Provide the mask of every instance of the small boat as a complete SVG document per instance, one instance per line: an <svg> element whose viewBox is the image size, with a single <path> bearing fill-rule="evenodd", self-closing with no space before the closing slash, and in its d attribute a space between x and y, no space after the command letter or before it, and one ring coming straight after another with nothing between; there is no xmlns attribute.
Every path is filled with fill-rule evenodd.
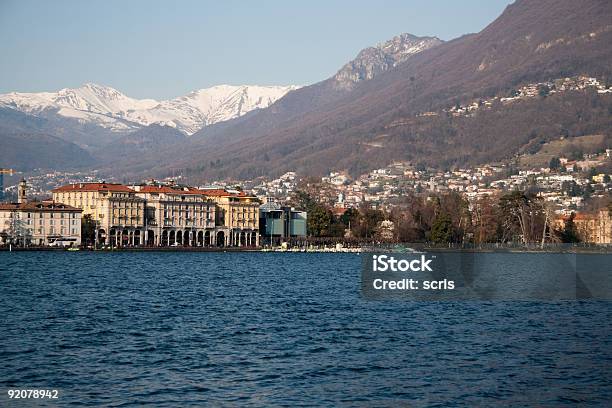
<svg viewBox="0 0 612 408"><path fill-rule="evenodd" d="M66 250L69 251L80 251L80 248L76 247L70 247Z"/></svg>

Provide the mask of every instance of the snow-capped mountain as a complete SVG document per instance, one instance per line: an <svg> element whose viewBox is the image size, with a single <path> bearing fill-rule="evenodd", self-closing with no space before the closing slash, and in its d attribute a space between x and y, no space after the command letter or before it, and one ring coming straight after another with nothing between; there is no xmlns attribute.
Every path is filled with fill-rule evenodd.
<svg viewBox="0 0 612 408"><path fill-rule="evenodd" d="M164 101L131 98L110 87L88 83L78 88L72 89L66 88L57 92L23 93L14 92L0 95L0 105L36 116L48 118L57 116L76 120L80 123L96 125L115 132L131 131L153 124L161 124L173 127L189 135L208 125L238 117L252 110L267 107L290 91L299 88L298 86L240 86L222 85L194 91L184 96Z"/></svg>
<svg viewBox="0 0 612 408"><path fill-rule="evenodd" d="M198 90L181 97L166 101L162 101L152 108L123 112L120 117L145 125L159 123L174 127L190 135L206 126L238 117L255 109L266 108L288 92L298 88L298 86L242 86L220 85L209 88Z"/></svg>

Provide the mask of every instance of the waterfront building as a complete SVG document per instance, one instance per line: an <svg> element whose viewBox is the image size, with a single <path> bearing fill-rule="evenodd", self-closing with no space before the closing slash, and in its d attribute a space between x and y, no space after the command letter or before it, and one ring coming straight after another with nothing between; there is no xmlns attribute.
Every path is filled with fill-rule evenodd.
<svg viewBox="0 0 612 408"><path fill-rule="evenodd" d="M573 221L575 225L577 234L582 242L600 244L612 244L612 210L605 208L593 213L576 213ZM556 224L560 229L564 228L569 216L565 216L557 220Z"/></svg>
<svg viewBox="0 0 612 408"><path fill-rule="evenodd" d="M600 233L599 235L601 243L612 244L612 208L608 207L610 208L602 209L599 212L599 229Z"/></svg>
<svg viewBox="0 0 612 408"><path fill-rule="evenodd" d="M285 207L273 202L269 202L259 207L259 216L260 234L268 243L281 242L293 238L307 237L307 213L304 211L298 211L290 207Z"/></svg>
<svg viewBox="0 0 612 408"><path fill-rule="evenodd" d="M18 192L18 203L0 203L0 241L5 244L10 243L17 245L39 245L76 246L81 245L81 216L82 210L53 200L41 201L27 201L27 183L23 180L19 183Z"/></svg>
<svg viewBox="0 0 612 408"><path fill-rule="evenodd" d="M65 203L71 206L82 209L83 216L89 215L95 224L96 242L100 244L109 244L115 246L130 246L141 245L145 242L144 237L145 199L137 196L135 191L124 185L104 182L100 183L78 183L66 185L52 190L54 201Z"/></svg>
<svg viewBox="0 0 612 408"><path fill-rule="evenodd" d="M215 202L217 207L216 212L217 242L219 243L224 242L224 246L259 246L259 200L254 196L241 191L236 191L221 189L200 189L201 192Z"/></svg>
<svg viewBox="0 0 612 408"><path fill-rule="evenodd" d="M145 216L144 223L145 244L149 246L221 246L225 245L225 238L215 227L216 209L215 202L196 188L155 184L131 186L137 196L143 198L146 202Z"/></svg>
<svg viewBox="0 0 612 408"><path fill-rule="evenodd" d="M199 189L192 187L155 183L129 186L103 182L101 183L81 183L71 184L57 188L52 191L54 199L83 210L83 216L91 216L96 232L96 243L117 246L255 246L259 245L259 224L258 213L259 201L255 197L240 191L230 191L223 189Z"/></svg>

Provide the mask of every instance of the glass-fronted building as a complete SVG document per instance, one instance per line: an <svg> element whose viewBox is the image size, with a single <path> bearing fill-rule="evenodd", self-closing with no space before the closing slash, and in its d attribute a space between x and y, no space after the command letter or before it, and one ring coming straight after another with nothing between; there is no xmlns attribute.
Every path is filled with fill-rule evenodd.
<svg viewBox="0 0 612 408"><path fill-rule="evenodd" d="M283 207L278 204L270 202L259 207L260 218L259 222L261 238L268 243L272 242L277 243L293 238L307 237L307 213L304 211L298 211L290 207Z"/></svg>

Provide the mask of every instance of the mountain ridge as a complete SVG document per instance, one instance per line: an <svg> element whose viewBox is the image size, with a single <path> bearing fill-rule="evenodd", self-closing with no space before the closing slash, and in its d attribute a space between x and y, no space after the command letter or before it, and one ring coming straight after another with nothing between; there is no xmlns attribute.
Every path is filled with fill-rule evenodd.
<svg viewBox="0 0 612 408"><path fill-rule="evenodd" d="M64 169L95 165L95 159L86 151L75 144L64 140L44 131L51 128L45 119L33 117L27 114L10 109L0 108L0 161L3 167L10 167L22 172L39 168L47 168Z"/></svg>
<svg viewBox="0 0 612 408"><path fill-rule="evenodd" d="M414 55L443 43L443 41L436 37L420 37L407 33L403 33L389 40L361 50L355 58L343 66L332 78L334 81L334 86L340 89L350 90L356 83L372 79L376 76L404 62Z"/></svg>
<svg viewBox="0 0 612 408"><path fill-rule="evenodd" d="M469 136L462 119L449 118L433 127L418 124L388 129L388 124L432 110L441 110L460 102L495 95L504 95L518 85L577 75L593 76L608 81L612 76L612 24L612 1L587 0L578 4L569 0L519 0L510 6L494 21L478 33L465 35L426 50L370 80L358 83L354 88L329 102L316 100L318 89L326 87L326 80L283 97L270 108L260 111L246 120L226 122L223 126L204 129L190 142L200 142L180 157L179 162L188 172L203 178L233 177L243 179L261 175L263 170L274 175L290 169L306 175L320 175L331 170L365 171L392 160L422 160L442 166L457 165L474 160L497 156L493 151L499 141L505 148L509 158L521 145L524 135L507 129L495 135L488 134L482 129ZM518 112L513 113L514 121L529 116L529 125L520 131L536 135L543 129L548 129L547 138L558 137L552 130L573 124L588 100L589 94L580 94L566 102L556 97L538 117ZM575 127L586 131L589 126L606 131L604 118L582 114L582 125ZM214 145L215 157L224 158L216 166L209 168L196 167L196 161L206 163ZM303 114L293 114L286 106L309 105ZM571 116L561 118L554 114L556 109ZM550 124L552 118L563 119L562 123ZM608 96L600 96L601 103L608 104ZM379 148L371 149L374 140ZM602 108L596 115L606 114ZM564 103L573 104L566 110ZM307 98L315 103L304 103Z"/></svg>
<svg viewBox="0 0 612 408"><path fill-rule="evenodd" d="M64 88L56 92L47 92L29 93L13 92L0 95L0 105L36 116L48 118L55 115L85 123L91 123L114 132L129 132L155 123L173 127L189 135L208 125L241 116L254 109L265 108L287 93L300 87L295 85L284 86L230 85L221 85L195 90L183 96L168 100L140 99L132 98L111 87L88 83L76 88Z"/></svg>

